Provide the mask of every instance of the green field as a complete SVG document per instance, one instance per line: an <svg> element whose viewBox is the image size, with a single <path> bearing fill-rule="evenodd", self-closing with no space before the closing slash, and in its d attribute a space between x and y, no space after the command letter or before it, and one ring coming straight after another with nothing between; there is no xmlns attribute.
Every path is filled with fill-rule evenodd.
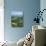
<svg viewBox="0 0 46 46"><path fill-rule="evenodd" d="M11 26L14 27L23 27L23 16L19 17L20 16L11 16Z"/></svg>

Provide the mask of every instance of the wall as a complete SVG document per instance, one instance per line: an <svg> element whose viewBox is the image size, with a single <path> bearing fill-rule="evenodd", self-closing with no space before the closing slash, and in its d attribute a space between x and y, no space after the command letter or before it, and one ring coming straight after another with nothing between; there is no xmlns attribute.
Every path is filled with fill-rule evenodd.
<svg viewBox="0 0 46 46"><path fill-rule="evenodd" d="M25 36L30 30L31 32L32 24L34 22L32 22L34 18L34 17L38 16L34 13L37 12L38 12L40 8L40 0L4 0L4 18L5 16L4 21L4 30L5 40L10 41L17 41L21 38ZM25 12L24 13L24 27L20 28L12 28L10 22L11 22L10 19L11 15L11 11L19 11L17 10Z"/></svg>
<svg viewBox="0 0 46 46"><path fill-rule="evenodd" d="M44 9L46 9L46 0L41 0L40 3L40 7L41 11ZM40 25L45 26L46 26L46 19L45 21L46 17L46 11L44 11L42 16L43 18L43 23L41 20Z"/></svg>
<svg viewBox="0 0 46 46"><path fill-rule="evenodd" d="M4 0L0 0L0 6L1 8L4 4L4 1L3 3Z"/></svg>

